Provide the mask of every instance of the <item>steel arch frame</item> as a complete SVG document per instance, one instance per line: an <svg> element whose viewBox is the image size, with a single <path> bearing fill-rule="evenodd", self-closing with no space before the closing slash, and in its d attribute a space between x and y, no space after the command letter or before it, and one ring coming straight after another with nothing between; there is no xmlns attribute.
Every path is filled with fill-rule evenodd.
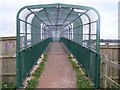
<svg viewBox="0 0 120 90"><path fill-rule="evenodd" d="M16 51L16 65L17 77L16 79L17 83L17 87L21 87L20 77L19 70L20 70L19 67L20 60L19 53L21 49L20 48L20 18L19 18L22 11L26 9L30 9L28 10L41 8L45 9L43 8L52 8L56 7L60 6L58 7L70 8L75 9L86 10L86 12L82 13L85 15L86 15L89 20L89 23L91 23L91 21L89 15L86 14L87 11L91 10L92 10L97 14L97 18L98 18L96 22L97 26L97 27L96 31L97 29L96 35L97 33L96 38L96 50L99 54L100 52L100 16L97 10L91 7L82 6L74 5L63 4L57 3L58 4L54 4L38 5L34 5L26 6L20 9L17 14L16 21L17 37L16 46L17 44ZM30 15L33 14L32 12L28 14L25 18L25 23L26 21L25 26L25 32L27 32L27 20ZM100 68L98 68L98 78L97 76L98 80L97 82L97 86L98 88L100 84L99 82L100 72ZM98 67L100 67L100 55L98 55L97 59L98 63ZM25 46L27 45L27 41L24 42ZM45 25L44 30L46 26L49 28L50 28L49 26ZM26 38L25 40L27 40L27 35L26 35L25 39ZM52 22L50 20L49 18L49 20L50 22L51 24ZM70 22L73 22L75 20L77 20L75 19L72 21ZM66 25L66 26L70 25L70 23ZM47 13L46 12L47 17L50 18L48 17ZM59 17L59 13L57 16ZM63 23L65 22L64 20ZM90 41L90 36L89 39ZM68 16L67 17L68 19Z"/></svg>

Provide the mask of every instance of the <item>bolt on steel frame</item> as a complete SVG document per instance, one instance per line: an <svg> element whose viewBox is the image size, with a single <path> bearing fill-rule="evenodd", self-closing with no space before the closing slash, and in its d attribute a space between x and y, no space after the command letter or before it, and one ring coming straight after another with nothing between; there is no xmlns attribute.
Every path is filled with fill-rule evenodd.
<svg viewBox="0 0 120 90"><path fill-rule="evenodd" d="M43 52L49 43L53 41L59 41L63 42L68 49L78 60L78 61L83 67L90 78L93 82L95 86L95 87L99 88L100 84L99 82L100 72L100 47L100 16L96 9L90 7L74 5L62 4L58 3L58 4L35 5L27 6L24 7L19 10L17 14L17 40L16 45L17 43L16 54L16 66L17 76L16 80L18 88L22 87L23 83L23 82L28 75L34 65L37 61L39 57ZM27 66L28 62L30 62L29 65L28 64ZM89 70L88 68L90 68L90 72ZM83 56L86 55L86 57Z"/></svg>

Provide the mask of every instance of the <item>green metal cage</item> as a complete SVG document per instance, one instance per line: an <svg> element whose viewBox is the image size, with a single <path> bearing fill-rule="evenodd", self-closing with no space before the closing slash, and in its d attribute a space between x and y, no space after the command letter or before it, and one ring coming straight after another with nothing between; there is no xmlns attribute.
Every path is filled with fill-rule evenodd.
<svg viewBox="0 0 120 90"><path fill-rule="evenodd" d="M68 49L77 59L81 65L85 68L86 72L95 85L95 87L99 88L100 67L100 58L99 54L100 48L100 16L96 9L90 7L74 5L62 4L58 3L56 4L36 5L26 6L20 9L17 14L17 40L16 57L16 61L17 77L16 79L18 88L22 87L23 83L23 82L28 75L32 68L35 64L40 56L44 51L47 46L50 42L55 41L53 42L59 41L63 42ZM90 68L90 72L88 68Z"/></svg>

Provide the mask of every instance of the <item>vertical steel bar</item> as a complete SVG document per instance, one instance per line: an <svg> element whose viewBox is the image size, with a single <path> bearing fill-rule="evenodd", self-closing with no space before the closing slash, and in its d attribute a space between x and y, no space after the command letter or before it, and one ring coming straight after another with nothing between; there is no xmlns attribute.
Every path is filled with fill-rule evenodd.
<svg viewBox="0 0 120 90"><path fill-rule="evenodd" d="M25 23L25 34L24 43L24 47L28 46L27 45L27 23ZM25 18L25 22L27 22L27 18Z"/></svg>
<svg viewBox="0 0 120 90"><path fill-rule="evenodd" d="M96 77L97 81L96 79L96 84L97 86L95 87L100 88L100 17L98 15L97 28L97 35L96 46L96 50L98 54L97 57L96 61L97 59L97 72L95 73L97 73Z"/></svg>
<svg viewBox="0 0 120 90"><path fill-rule="evenodd" d="M70 26L68 24L69 31L68 29L69 34L68 32L69 36L69 41L70 39Z"/></svg>
<svg viewBox="0 0 120 90"><path fill-rule="evenodd" d="M20 21L18 15L17 18L17 27L16 25L17 29L17 35L16 48L16 84L17 88L21 87L22 83L21 75L20 64L20 52L19 54L20 46Z"/></svg>

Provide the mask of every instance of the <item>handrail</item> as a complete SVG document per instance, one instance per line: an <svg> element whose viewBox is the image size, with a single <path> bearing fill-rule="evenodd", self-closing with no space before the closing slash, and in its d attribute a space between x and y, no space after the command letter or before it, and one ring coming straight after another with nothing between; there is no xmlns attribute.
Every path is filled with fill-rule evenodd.
<svg viewBox="0 0 120 90"><path fill-rule="evenodd" d="M78 62L82 67L83 69L84 67L86 75L90 78L90 79L93 83L96 88L100 88L100 70L99 72L100 68L99 70L100 62L99 64L100 60L100 53L94 51L86 47L84 47L84 46L77 43L68 39L62 37L60 40L60 43L61 41L74 56Z"/></svg>

